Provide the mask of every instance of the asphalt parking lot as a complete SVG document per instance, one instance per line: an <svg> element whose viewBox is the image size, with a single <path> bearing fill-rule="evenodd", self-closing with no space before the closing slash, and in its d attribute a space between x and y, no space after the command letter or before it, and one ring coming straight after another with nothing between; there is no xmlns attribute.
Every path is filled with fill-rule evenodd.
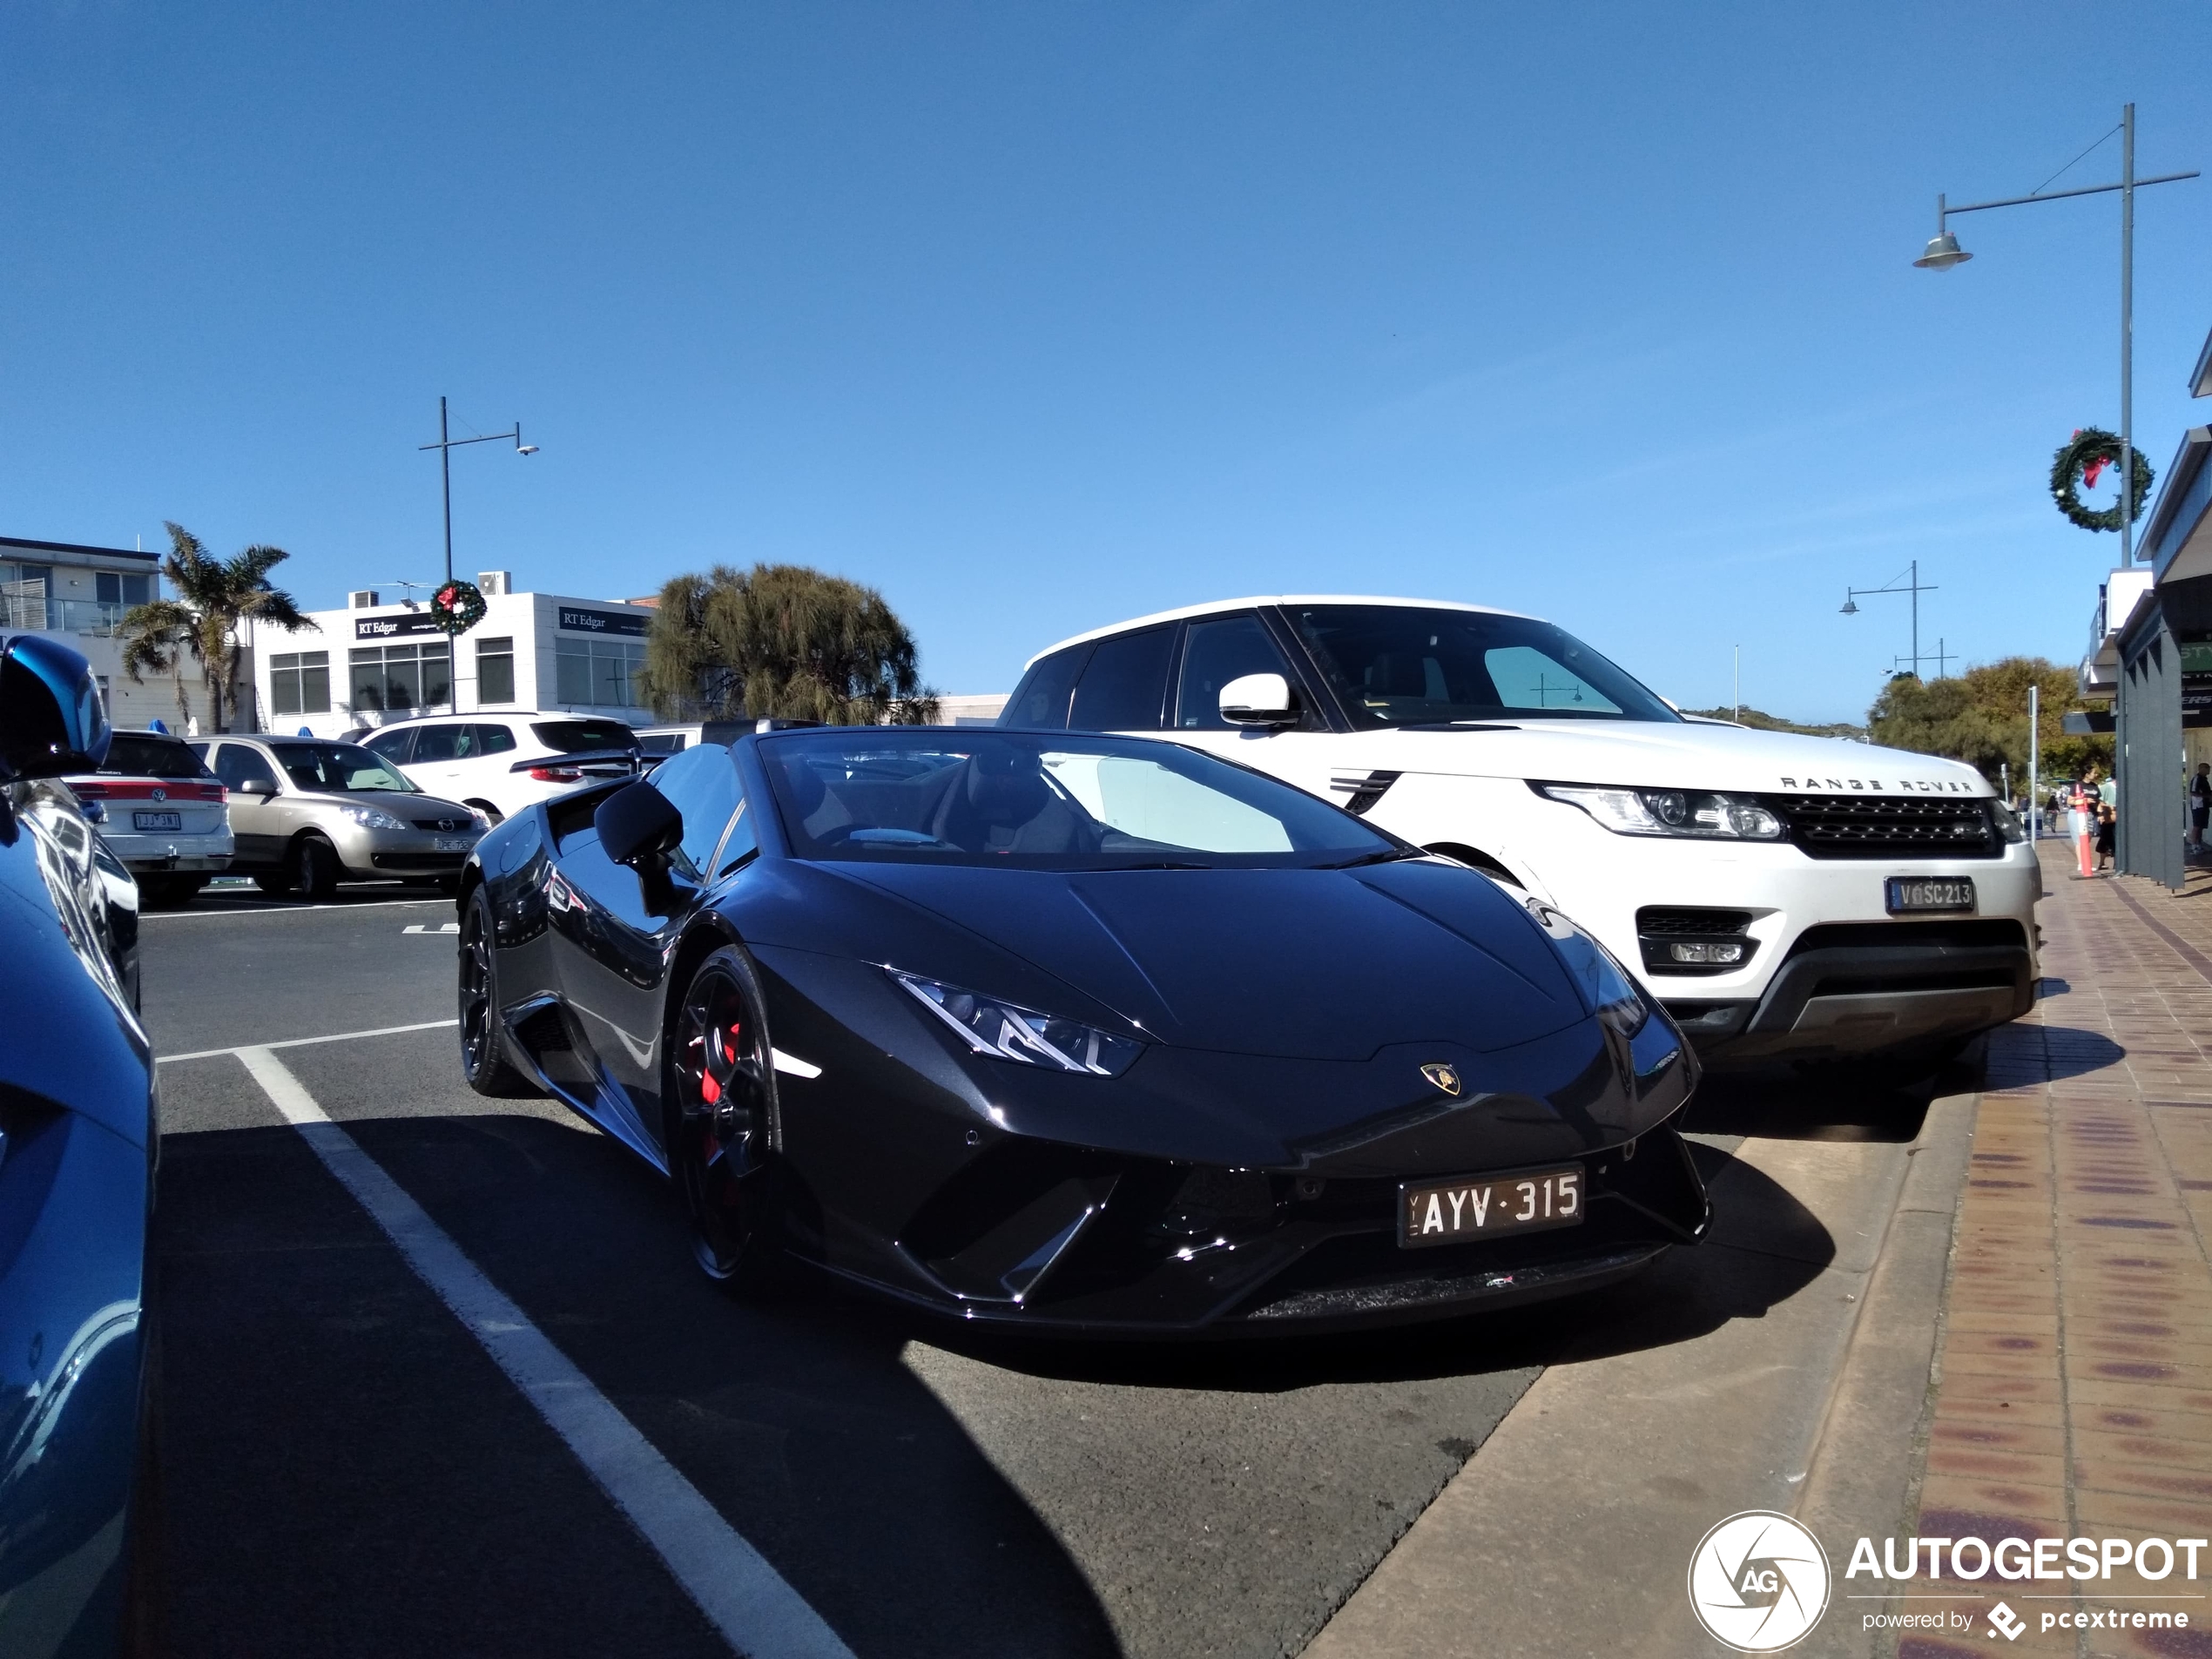
<svg viewBox="0 0 2212 1659"><path fill-rule="evenodd" d="M273 1043L285 1071L857 1655L1272 1655L1298 1652L1487 1437L1548 1363L1690 1336L1791 1294L1818 1266L1778 1257L1757 1275L1703 1273L1693 1251L1617 1290L1522 1313L1382 1335L1150 1349L992 1344L856 1302L802 1278L741 1303L700 1278L661 1177L551 1102L481 1100L462 1084L453 1050L451 903L431 895L362 888L320 907L226 891L145 923L145 1006L162 1065L163 1510L171 1650L178 1655L726 1653L725 1642L563 1440L312 1149L234 1049ZM1699 1106L1701 1156L1715 1176L1774 1103L1742 1086L1710 1089Z"/></svg>

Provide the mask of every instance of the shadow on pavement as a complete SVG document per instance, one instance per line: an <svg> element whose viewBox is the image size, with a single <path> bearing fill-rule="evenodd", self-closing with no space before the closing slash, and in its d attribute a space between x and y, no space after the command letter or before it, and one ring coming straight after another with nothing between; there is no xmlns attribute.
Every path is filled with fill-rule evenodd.
<svg viewBox="0 0 2212 1659"><path fill-rule="evenodd" d="M2036 1056L2039 1081L2045 1076L2053 1082L2086 1076L2117 1064L2126 1058L2128 1049L2101 1033L2063 1026L2040 1027L2042 1042Z"/></svg>
<svg viewBox="0 0 2212 1659"><path fill-rule="evenodd" d="M1919 1137L1930 1097L1973 1085L1974 1067L1956 1063L1934 1077L1904 1087L1826 1069L1801 1072L1783 1069L1707 1075L1680 1124L1686 1132L1770 1139L1909 1143Z"/></svg>
<svg viewBox="0 0 2212 1659"><path fill-rule="evenodd" d="M716 1654L722 1645L570 1456L290 1129L239 1129L176 1136L165 1145L161 1244L167 1291L166 1460L174 1654ZM663 1183L598 1136L521 1114L354 1120L347 1130L861 1656L1111 1655L1120 1648L1090 1587L1057 1540L901 1359L902 1334L807 1296L741 1305L699 1277Z"/></svg>

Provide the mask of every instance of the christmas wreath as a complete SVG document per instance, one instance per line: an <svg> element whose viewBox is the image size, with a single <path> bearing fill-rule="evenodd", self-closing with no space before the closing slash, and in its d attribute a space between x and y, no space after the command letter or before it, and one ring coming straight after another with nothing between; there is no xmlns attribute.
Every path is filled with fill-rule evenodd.
<svg viewBox="0 0 2212 1659"><path fill-rule="evenodd" d="M2059 509L2076 526L2091 530L2118 531L2122 525L2120 502L2101 511L2085 507L2077 493L2079 488L2094 488L2106 468L2118 469L2122 444L2116 435L2099 428L2079 428L2054 455L2049 488ZM2138 448L2133 451L2133 517L2139 523L2155 475Z"/></svg>
<svg viewBox="0 0 2212 1659"><path fill-rule="evenodd" d="M441 586L434 594L429 606L435 624L448 636L459 637L484 618L487 608L483 594L475 583L455 578Z"/></svg>

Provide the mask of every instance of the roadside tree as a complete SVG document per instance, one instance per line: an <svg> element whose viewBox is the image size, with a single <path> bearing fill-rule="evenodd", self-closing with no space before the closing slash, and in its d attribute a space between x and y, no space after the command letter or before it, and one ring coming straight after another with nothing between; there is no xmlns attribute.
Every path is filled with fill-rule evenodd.
<svg viewBox="0 0 2212 1659"><path fill-rule="evenodd" d="M229 732L239 702L236 688L243 650L242 624L251 617L296 631L317 627L300 612L291 595L270 583L267 572L290 556L282 549L263 544L250 545L226 561L212 557L197 537L175 522L166 523L172 548L162 571L178 597L158 599L127 610L119 625L124 670L134 683L142 683L145 673L171 674L179 678L180 711L184 708L180 665L187 656L198 665L209 694L211 729Z"/></svg>
<svg viewBox="0 0 2212 1659"><path fill-rule="evenodd" d="M2060 729L2064 713L2086 708L2073 671L2041 658L2014 657L1967 669L1963 674L1925 682L1907 673L1892 678L1869 711L1868 735L1876 744L1966 761L1995 785L2006 765L2016 785L2025 787L2028 740L2027 711L2028 686L2040 685L2040 771L2045 779L2076 774L2092 760L2110 766L2113 744L2109 736L2067 736Z"/></svg>
<svg viewBox="0 0 2212 1659"><path fill-rule="evenodd" d="M760 564L743 572L726 566L673 578L664 586L648 637L643 685L656 715L664 719L785 718L839 725L930 723L938 714L937 695L920 682L914 640L877 590L803 566Z"/></svg>

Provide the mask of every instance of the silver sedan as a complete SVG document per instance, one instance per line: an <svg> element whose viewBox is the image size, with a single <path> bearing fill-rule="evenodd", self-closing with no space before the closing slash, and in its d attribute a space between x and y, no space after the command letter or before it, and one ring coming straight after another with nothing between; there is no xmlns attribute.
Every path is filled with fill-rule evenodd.
<svg viewBox="0 0 2212 1659"><path fill-rule="evenodd" d="M455 887L463 860L489 823L472 807L425 794L376 755L356 744L308 738L226 736L197 741L192 745L230 791L230 824L237 844L231 871L253 875L265 891L326 900L341 880L401 880Z"/></svg>

